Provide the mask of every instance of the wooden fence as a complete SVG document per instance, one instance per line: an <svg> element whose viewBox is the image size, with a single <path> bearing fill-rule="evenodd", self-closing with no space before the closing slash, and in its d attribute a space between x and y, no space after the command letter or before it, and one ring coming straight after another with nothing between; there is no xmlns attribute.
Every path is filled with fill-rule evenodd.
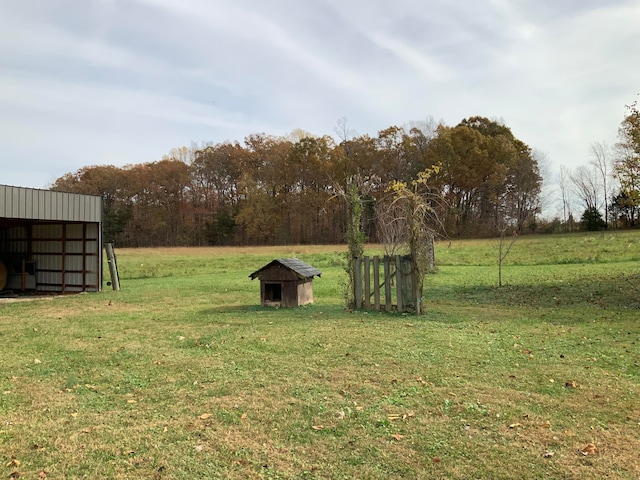
<svg viewBox="0 0 640 480"><path fill-rule="evenodd" d="M386 255L382 257L375 256L358 257L354 259L354 269L355 275L353 288L356 309L361 309L392 312L416 312L416 305L419 309L420 297L421 293L416 291L417 287L416 274L411 257L407 255L403 256L399 255L391 256Z"/></svg>

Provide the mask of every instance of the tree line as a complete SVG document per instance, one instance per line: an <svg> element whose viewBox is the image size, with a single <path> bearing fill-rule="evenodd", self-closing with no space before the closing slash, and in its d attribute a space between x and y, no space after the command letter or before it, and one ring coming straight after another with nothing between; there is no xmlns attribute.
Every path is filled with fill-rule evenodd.
<svg viewBox="0 0 640 480"><path fill-rule="evenodd" d="M640 112L637 101L626 106L626 113L618 129L618 142L612 147L603 142L594 142L590 149L590 162L573 170L561 168L559 182L562 205L562 220L556 219L556 223L562 223L565 230L571 230L577 227L588 230L599 230L609 228L633 228L638 226L640 221ZM574 213L575 199L579 210Z"/></svg>
<svg viewBox="0 0 640 480"><path fill-rule="evenodd" d="M540 168L531 148L515 136L503 122L474 116L452 126L427 122L406 127L392 126L378 132L377 136L354 135L343 118L335 130L337 140L330 136L314 136L298 130L287 137L276 137L263 134L250 135L242 141L214 143L176 149L159 161L120 167L110 165L88 166L58 178L51 187L55 190L104 196L104 239L123 247L222 245L323 244L343 243L350 210L343 193L355 185L362 205L361 226L369 241L379 241L382 233L378 212L394 182L415 182L425 170L431 172L428 181L418 183L428 191L437 233L450 237L489 236L499 234L508 228L522 232L534 231L539 210L542 179Z"/></svg>

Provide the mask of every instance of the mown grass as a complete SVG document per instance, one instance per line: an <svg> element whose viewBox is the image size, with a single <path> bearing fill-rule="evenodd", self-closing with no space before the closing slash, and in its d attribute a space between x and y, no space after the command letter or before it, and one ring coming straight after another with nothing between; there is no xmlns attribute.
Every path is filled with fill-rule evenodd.
<svg viewBox="0 0 640 480"><path fill-rule="evenodd" d="M640 415L639 232L518 238L504 266L505 287L497 289L497 240L440 242L437 247L438 273L427 278L424 317L345 310L342 304L342 247L289 247L248 249L162 249L117 251L123 290L0 304L0 475L27 478L506 478L640 478ZM247 276L273 258L296 255L323 270L323 276L314 282L316 304L292 310L259 308L258 283ZM600 450L594 456L580 453L591 442Z"/></svg>

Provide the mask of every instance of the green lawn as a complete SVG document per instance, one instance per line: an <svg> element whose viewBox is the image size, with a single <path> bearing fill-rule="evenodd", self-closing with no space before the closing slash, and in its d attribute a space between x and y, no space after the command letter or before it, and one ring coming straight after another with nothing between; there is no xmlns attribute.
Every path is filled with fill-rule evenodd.
<svg viewBox="0 0 640 480"><path fill-rule="evenodd" d="M440 242L436 247L439 272L426 278L425 316L344 311L342 247L225 248L117 250L122 290L15 302L0 301L0 478L149 478L153 479L248 478L596 479L640 479L640 231L586 235L525 237L518 239L504 264L502 289L497 288L497 240ZM297 309L259 308L259 284L247 276L274 258L296 255L324 272L314 282L315 304ZM368 253L379 253L379 246L368 246Z"/></svg>

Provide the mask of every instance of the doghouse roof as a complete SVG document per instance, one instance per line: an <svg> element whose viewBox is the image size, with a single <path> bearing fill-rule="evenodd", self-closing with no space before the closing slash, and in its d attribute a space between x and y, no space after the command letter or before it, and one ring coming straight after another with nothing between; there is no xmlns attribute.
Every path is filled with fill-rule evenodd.
<svg viewBox="0 0 640 480"><path fill-rule="evenodd" d="M253 273L249 276L252 280L259 276L261 272L276 264L279 264L287 268L292 271L302 279L308 279L314 276L321 276L321 271L314 267L296 258L282 258L274 260Z"/></svg>

